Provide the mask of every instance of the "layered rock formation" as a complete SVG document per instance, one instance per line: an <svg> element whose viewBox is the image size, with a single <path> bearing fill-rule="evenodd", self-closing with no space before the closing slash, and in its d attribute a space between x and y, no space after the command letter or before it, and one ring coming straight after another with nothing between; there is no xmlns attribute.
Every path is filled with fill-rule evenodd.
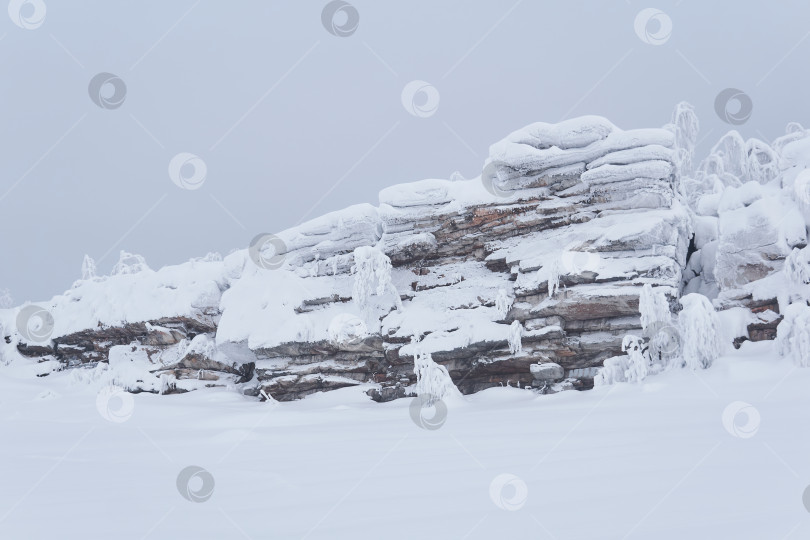
<svg viewBox="0 0 810 540"><path fill-rule="evenodd" d="M716 196L715 182L731 183L733 163L722 156L744 151L748 174L759 186L780 180L781 168L767 165L781 155L766 145L725 140L685 190L678 171L690 167L696 124L691 125L691 109L680 109L668 128L623 131L601 117L585 117L557 124L533 123L492 146L481 178L466 181L426 180L383 189L378 206L360 205L326 215L276 235L258 235L249 249L152 271L143 264L130 273L126 264L112 277L82 279L63 295L38 305L53 318L48 333L26 331L32 320L20 320L22 309L3 311L4 355L7 362L18 355L39 360L41 375L66 366L111 379L134 391L177 392L208 386L230 386L264 399L291 400L321 391L356 385L379 401L409 395L415 382L413 367L415 354L428 354L446 369L463 394L501 385L588 389L604 359L620 354L623 336L640 332L638 301L644 283L665 290L674 306L684 287L704 292L733 308L742 305L729 299L757 295L743 287L778 270L786 248L802 245L804 229L785 245L766 241L745 246L755 254L739 254L747 233L724 211L738 201L746 208L756 189L739 179L740 196L726 203ZM752 324L773 324L773 318L765 316ZM757 256L773 265L750 264Z"/></svg>

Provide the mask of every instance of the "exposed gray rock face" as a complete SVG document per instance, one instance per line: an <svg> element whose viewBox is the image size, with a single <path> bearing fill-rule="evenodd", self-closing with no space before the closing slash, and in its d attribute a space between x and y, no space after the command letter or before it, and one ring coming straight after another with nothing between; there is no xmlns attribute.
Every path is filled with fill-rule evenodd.
<svg viewBox="0 0 810 540"><path fill-rule="evenodd" d="M548 362L548 363L530 365L530 369L535 381L550 382L557 382L562 380L565 375L564 369L559 364Z"/></svg>
<svg viewBox="0 0 810 540"><path fill-rule="evenodd" d="M216 326L209 321L185 317L167 317L147 322L127 323L120 326L99 326L93 329L89 329L55 338L46 343L32 344L21 342L17 345L17 350L25 357L54 359L68 367L107 361L111 347L136 343L150 348L157 352L163 348L177 344L185 338L192 339L198 335L216 331Z"/></svg>

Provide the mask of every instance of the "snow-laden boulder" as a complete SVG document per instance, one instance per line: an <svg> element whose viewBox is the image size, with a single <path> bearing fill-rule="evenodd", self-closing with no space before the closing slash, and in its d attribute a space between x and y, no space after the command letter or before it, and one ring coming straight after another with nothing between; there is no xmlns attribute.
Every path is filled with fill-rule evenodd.
<svg viewBox="0 0 810 540"><path fill-rule="evenodd" d="M721 212L718 235L719 241L714 274L721 287L729 289L738 288L753 281L761 279L780 269L785 258L794 247L806 245L807 239L803 218L796 207L785 199L775 196L760 198L746 205L737 199L735 190L731 189L724 196L724 201L729 196L740 204Z"/></svg>
<svg viewBox="0 0 810 540"><path fill-rule="evenodd" d="M577 184L587 169L591 183L603 183L640 178L651 180L668 177L672 171L674 135L665 129L647 129L623 131L602 117L588 116L564 121L558 124L535 123L513 133L491 147L488 161L494 174L497 189L506 194L523 189L543 187L555 191L565 190Z"/></svg>

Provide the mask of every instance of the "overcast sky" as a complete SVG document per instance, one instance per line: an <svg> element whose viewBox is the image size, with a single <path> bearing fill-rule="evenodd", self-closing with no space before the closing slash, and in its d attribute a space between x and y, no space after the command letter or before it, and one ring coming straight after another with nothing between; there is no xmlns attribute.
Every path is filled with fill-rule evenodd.
<svg viewBox="0 0 810 540"><path fill-rule="evenodd" d="M776 138L790 120L809 125L810 5L804 0L768 2L663 0L637 33L636 17L648 5L637 0L585 1L353 0L324 25L325 0L250 1L174 0L37 2L43 6L12 0L9 16L0 19L0 111L0 210L5 263L0 266L0 289L8 287L15 302L46 299L68 288L78 277L85 252L97 260L100 273L109 273L121 249L142 254L153 269L213 252L245 247L256 234L281 230L326 212L361 202L377 203L377 192L388 185L426 178L447 178L456 170L468 178L479 174L490 144L526 124L589 114L602 114L622 128L661 126L668 121L674 105L682 99L695 105L702 124L703 152L724 132L736 126L746 137ZM747 122L732 127L715 114L715 96L726 88L738 88L752 98L753 110ZM118 77L105 85L91 98L89 84L99 72ZM180 176L170 177L169 164L180 153ZM402 94L405 87L423 89L404 102Z"/></svg>

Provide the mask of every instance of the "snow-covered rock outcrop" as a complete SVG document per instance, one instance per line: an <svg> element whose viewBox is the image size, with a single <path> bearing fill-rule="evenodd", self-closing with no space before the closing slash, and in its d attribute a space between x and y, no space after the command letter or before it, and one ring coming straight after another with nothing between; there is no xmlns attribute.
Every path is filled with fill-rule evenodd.
<svg viewBox="0 0 810 540"><path fill-rule="evenodd" d="M732 131L723 136L693 174L681 178L681 189L693 215L695 234L692 254L684 274L684 293L698 292L707 296L720 310L743 306L753 310L759 318L748 329L752 339L774 339L782 313L789 303L786 296L790 287L782 271L789 253L807 246L807 232L810 225L810 182L804 181L810 161L810 133L794 122L787 126L787 133L770 144L757 139L744 140L738 132Z"/></svg>
<svg viewBox="0 0 810 540"><path fill-rule="evenodd" d="M806 244L810 190L802 198L803 172L810 157L806 132L797 128L771 146L730 132L698 167L692 166L698 123L690 106L677 107L672 123L660 129L621 130L603 118L588 116L555 124L535 123L517 131L491 146L481 177L471 180L426 180L384 188L377 205L356 205L279 233L256 236L249 249L153 271L144 262L114 276L98 277L90 271L67 292L22 313L26 306L0 311L5 340L1 354L7 363L22 355L40 361L41 374L62 367L92 367L109 361L112 348L117 362L128 355L161 383L130 383L130 389L167 392L191 390L202 385L237 385L243 392L288 401L316 391L359 385L379 401L415 394L414 359L430 357L464 394L499 385L529 387L550 382L536 374L553 372L559 388L589 388L604 360L621 357L626 334L643 334L638 301L646 284L674 306L685 291L702 293L720 308L746 306L744 298L759 298L776 312L775 293L757 291L782 269L786 255Z"/></svg>

